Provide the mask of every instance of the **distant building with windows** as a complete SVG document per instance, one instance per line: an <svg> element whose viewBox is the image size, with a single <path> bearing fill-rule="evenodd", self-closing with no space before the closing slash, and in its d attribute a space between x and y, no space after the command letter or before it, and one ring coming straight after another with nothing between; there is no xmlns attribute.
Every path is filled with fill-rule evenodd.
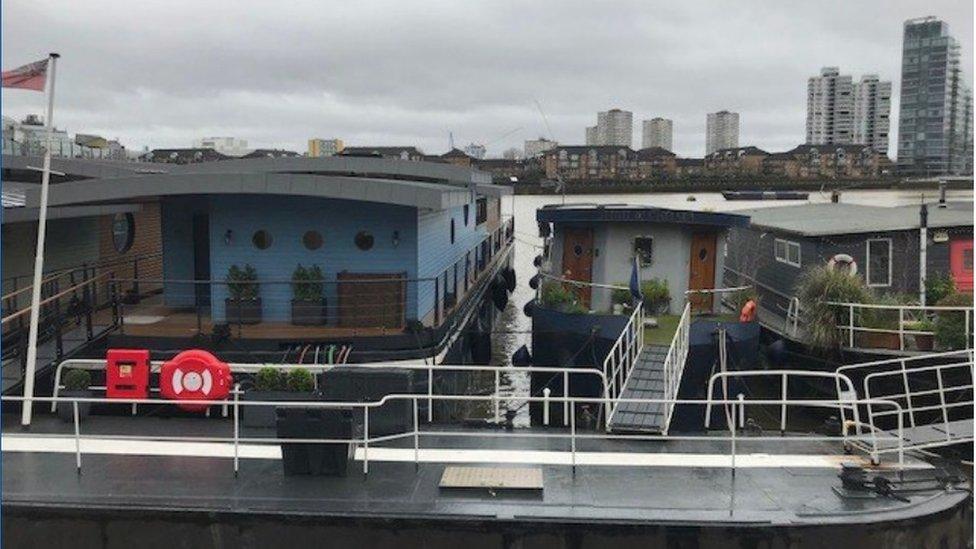
<svg viewBox="0 0 976 549"><path fill-rule="evenodd" d="M194 141L193 148L198 149L211 149L223 155L234 157L241 157L252 151L248 146L247 140L231 137L207 137Z"/></svg>
<svg viewBox="0 0 976 549"><path fill-rule="evenodd" d="M473 158L478 159L484 159L487 153L486 146L482 144L472 143L463 148L464 153Z"/></svg>
<svg viewBox="0 0 976 549"><path fill-rule="evenodd" d="M597 139L599 145L606 145L631 147L633 140L633 112L618 109L610 109L610 110L598 113L597 122Z"/></svg>
<svg viewBox="0 0 976 549"><path fill-rule="evenodd" d="M673 151L673 120L657 117L642 122L642 148L646 149L654 147L659 147L669 151Z"/></svg>
<svg viewBox="0 0 976 549"><path fill-rule="evenodd" d="M838 67L823 67L819 76L808 78L806 132L806 143L815 145L832 144L847 144L852 142L854 131L854 84L851 75L841 75Z"/></svg>
<svg viewBox="0 0 976 549"><path fill-rule="evenodd" d="M864 75L854 88L853 139L853 144L863 144L871 147L880 154L887 154L889 146L890 118L891 104L891 90L892 86L890 81L880 81L877 75Z"/></svg>
<svg viewBox="0 0 976 549"><path fill-rule="evenodd" d="M628 147L602 145L604 146L561 146L545 151L543 158L544 172L548 178L562 177L573 180L639 179L637 153Z"/></svg>
<svg viewBox="0 0 976 549"><path fill-rule="evenodd" d="M340 139L335 138L333 139L312 138L308 140L308 156L313 158L318 157L327 157L336 155L342 152L344 148L344 142Z"/></svg>
<svg viewBox="0 0 976 549"><path fill-rule="evenodd" d="M426 155L416 147L412 146L348 146L343 149L341 154L347 156L359 156L363 157L368 156L405 160L420 161L426 159Z"/></svg>
<svg viewBox="0 0 976 549"><path fill-rule="evenodd" d="M733 149L739 147L739 114L723 110L718 112L707 114L706 121L706 154L710 154L721 149Z"/></svg>
<svg viewBox="0 0 976 549"><path fill-rule="evenodd" d="M585 129L585 145L599 145L598 126L592 126Z"/></svg>
<svg viewBox="0 0 976 549"><path fill-rule="evenodd" d="M949 32L948 24L934 17L907 20L904 25L897 162L899 173L917 176L972 173L972 92L963 79L959 43Z"/></svg>

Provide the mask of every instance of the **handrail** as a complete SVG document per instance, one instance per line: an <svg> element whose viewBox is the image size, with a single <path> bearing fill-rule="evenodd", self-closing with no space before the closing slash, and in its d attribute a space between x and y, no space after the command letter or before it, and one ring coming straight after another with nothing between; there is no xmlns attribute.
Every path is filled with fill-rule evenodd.
<svg viewBox="0 0 976 549"><path fill-rule="evenodd" d="M42 281L43 284L60 277L74 273L89 270L96 270L144 261L148 261L162 257L162 252L153 252L151 253L138 255L134 257L118 258L95 262L90 264L85 263L61 269L53 270L44 273L45 277ZM6 300L30 289L32 284L20 288L0 297L0 300ZM3 279L0 283L5 285L10 281L16 281L22 278L26 279L30 279L32 275L19 275Z"/></svg>
<svg viewBox="0 0 976 549"><path fill-rule="evenodd" d="M607 406L605 412L605 428L609 431L612 418L617 408L616 399L622 394L630 374L644 347L643 321L644 317L644 302L640 301L606 356L603 363L603 369L604 379L608 381L605 393L607 397Z"/></svg>
<svg viewBox="0 0 976 549"><path fill-rule="evenodd" d="M153 440L233 443L234 475L239 473L239 446L241 441L265 444L345 443L363 445L363 476L369 476L369 444L413 437L415 461L419 466L420 436L455 437L499 437L503 434L480 431L453 431L441 429L421 431L418 413L420 400L430 399L434 401L495 403L501 400L516 400L524 402L561 403L571 409L569 431L545 431L503 435L512 438L569 439L572 468L574 472L577 464L577 439L629 440L634 441L664 440L721 441L731 442L731 466L734 472L737 434L734 425L729 424L729 435L708 434L704 435L628 435L604 433L578 433L575 418L576 405L590 403L601 404L603 399L588 397L536 397L492 395L441 395L391 394L370 402L306 401L243 401L239 399L240 391L238 384L232 393L233 399L224 401L192 400L133 399L127 398L113 399L89 397L45 397L1 396L0 401L17 402L33 401L71 404L74 427L73 434L44 434L46 438L74 439L75 443L76 468L81 472L82 440L90 438L121 440ZM147 405L174 404L233 407L233 437L137 435L81 435L79 403ZM347 409L361 410L363 421L362 437L311 439L301 439L274 437L241 437L240 432L240 406L273 406L277 408ZM413 427L392 435L370 436L370 411L397 400L412 403ZM881 439L895 442L894 448L882 448L878 446L879 433L873 432L871 447L855 446L870 453L872 462L878 462L882 453L897 452L899 469L904 467L903 430L898 413L899 423L895 437L880 433ZM770 400L750 400L751 405L791 405L803 407L836 407L844 402L828 400ZM784 435L772 437L760 435L747 437L749 441L774 440L779 442L846 441L835 436L807 435L800 436ZM641 399L627 398L620 402L640 404L706 404L706 401L687 399ZM899 411L901 406L896 402L879 399L855 401L860 404L888 405ZM744 404L742 399L713 400L717 404ZM6 433L7 437L39 436L35 434Z"/></svg>
<svg viewBox="0 0 976 549"><path fill-rule="evenodd" d="M706 429L710 428L711 410L711 403L715 380L739 377L781 377L781 398L786 401L790 377L822 378L835 380L838 387L838 401L846 403L856 399L857 394L851 379L846 375L834 372L825 372L802 370L780 369L782 370L732 371L717 372L710 377L707 388L709 403L706 407L705 424ZM781 410L781 419L780 430L785 432L787 419L786 407L784 405ZM852 406L855 421L859 421L857 406ZM840 389L841 382L848 388L846 393ZM842 419L845 406L841 404L840 408ZM726 399L728 395L723 395Z"/></svg>
<svg viewBox="0 0 976 549"><path fill-rule="evenodd" d="M689 347L691 315L691 303L687 301L674 334L663 364L663 370L665 393L665 398L676 398L679 392L681 380L687 358ZM664 408L664 417L663 432L667 434L674 408L674 404L666 404Z"/></svg>
<svg viewBox="0 0 976 549"><path fill-rule="evenodd" d="M913 314L932 314L936 316L940 313L963 313L965 317L965 349L971 348L971 328L973 324L974 307L968 306L938 306L916 305L893 305L827 301L825 304L847 310L847 323L835 325L838 331L846 332L848 347L855 348L855 336L856 332L887 334L898 335L898 350L906 350L906 336L934 336L934 332L930 330L914 330L905 327L907 323L915 319L910 317L906 319L906 313ZM858 322L859 316L855 314L855 310L869 310L898 311L897 328L876 328L863 326Z"/></svg>
<svg viewBox="0 0 976 549"><path fill-rule="evenodd" d="M43 306L53 301L58 300L62 297L79 289L96 283L105 278L109 278L109 273L104 273L86 281L79 283L41 301L38 306ZM30 312L32 306L28 306L1 319L0 324L4 324L25 314Z"/></svg>

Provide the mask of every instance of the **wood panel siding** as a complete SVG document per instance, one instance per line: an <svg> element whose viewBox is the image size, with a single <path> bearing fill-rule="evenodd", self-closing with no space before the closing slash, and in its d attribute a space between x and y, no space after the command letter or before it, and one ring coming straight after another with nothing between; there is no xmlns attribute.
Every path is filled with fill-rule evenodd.
<svg viewBox="0 0 976 549"><path fill-rule="evenodd" d="M337 276L338 284L337 295L338 325L343 328L401 328L405 325L406 295L406 273L385 274L340 272ZM390 282L376 282L387 278Z"/></svg>

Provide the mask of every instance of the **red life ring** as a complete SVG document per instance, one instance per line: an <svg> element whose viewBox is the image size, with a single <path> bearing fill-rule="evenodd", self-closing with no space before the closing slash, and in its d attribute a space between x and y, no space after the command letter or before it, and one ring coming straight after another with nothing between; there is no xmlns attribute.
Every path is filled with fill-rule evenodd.
<svg viewBox="0 0 976 549"><path fill-rule="evenodd" d="M739 319L740 322L751 322L755 320L756 314L756 304L754 300L750 299L744 305L741 311Z"/></svg>
<svg viewBox="0 0 976 549"><path fill-rule="evenodd" d="M160 392L163 397L170 400L221 400L228 396L232 383L230 367L212 354L204 350L194 349L181 352L171 360L163 364L160 371ZM177 406L187 411L198 412L206 410L207 404L189 404L177 402Z"/></svg>

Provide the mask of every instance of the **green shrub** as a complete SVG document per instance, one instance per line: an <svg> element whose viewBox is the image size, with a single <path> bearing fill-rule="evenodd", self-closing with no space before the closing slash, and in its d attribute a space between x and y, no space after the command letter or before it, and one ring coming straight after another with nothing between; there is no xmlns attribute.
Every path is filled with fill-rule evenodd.
<svg viewBox="0 0 976 549"><path fill-rule="evenodd" d="M848 311L842 307L827 305L826 302L865 303L872 302L872 293L861 278L843 271L829 269L825 265L806 270L797 281L796 294L799 299L808 343L813 347L822 350L838 349L844 340L844 335L836 327L848 323Z"/></svg>
<svg viewBox="0 0 976 549"><path fill-rule="evenodd" d="M274 368L266 367L260 369L255 376L255 382L254 389L260 391L274 391L283 390L285 386L285 381L279 370Z"/></svg>
<svg viewBox="0 0 976 549"><path fill-rule="evenodd" d="M321 302L323 298L323 294L324 286L323 281L324 277L320 267L316 264L306 268L298 264L292 275L292 283L294 299L297 301L314 302Z"/></svg>
<svg viewBox="0 0 976 549"><path fill-rule="evenodd" d="M666 311L670 304L671 297L666 280L656 279L657 278L641 282L641 289L648 312L652 314L659 314Z"/></svg>
<svg viewBox="0 0 976 549"><path fill-rule="evenodd" d="M863 327L876 329L897 330L899 326L899 313L898 309L863 309L860 322ZM911 302L899 296L888 294L874 300L872 304L883 305L905 305Z"/></svg>
<svg viewBox="0 0 976 549"><path fill-rule="evenodd" d="M955 287L954 282L950 276L946 274L939 274L925 279L925 283L926 303L931 305L938 303L949 295L955 293Z"/></svg>
<svg viewBox="0 0 976 549"><path fill-rule="evenodd" d="M230 267L225 280L228 284L228 290L231 298L240 301L257 299L258 295L258 286L256 269L248 263L242 268L235 264Z"/></svg>
<svg viewBox="0 0 976 549"><path fill-rule="evenodd" d="M746 303L751 300L755 302L758 306L760 299L758 292L752 287L741 289L729 294L728 301L734 308L736 313L741 312Z"/></svg>
<svg viewBox="0 0 976 549"><path fill-rule="evenodd" d="M966 331L966 312L940 311L935 320L935 338L941 348L950 349L963 349L967 347L969 335ZM972 295L959 293L951 293L938 302L937 306L952 306L961 307L974 305ZM970 331L974 327L970 325Z"/></svg>
<svg viewBox="0 0 976 549"><path fill-rule="evenodd" d="M575 314L579 314L588 312L586 308L580 303L579 296L571 289L556 281L548 281L542 284L540 295L540 304L545 307L566 313Z"/></svg>
<svg viewBox="0 0 976 549"><path fill-rule="evenodd" d="M616 288L612 290L611 296L611 300L613 304L630 305L633 301L633 297L629 289L621 288ZM626 284L618 283L619 286L623 286Z"/></svg>
<svg viewBox="0 0 976 549"><path fill-rule="evenodd" d="M287 375L287 390L294 392L311 392L314 387L313 375L308 370L300 368L296 368L289 371Z"/></svg>
<svg viewBox="0 0 976 549"><path fill-rule="evenodd" d="M64 390L75 391L87 390L91 385L91 376L90 371L78 369L71 369L66 372L63 378Z"/></svg>

